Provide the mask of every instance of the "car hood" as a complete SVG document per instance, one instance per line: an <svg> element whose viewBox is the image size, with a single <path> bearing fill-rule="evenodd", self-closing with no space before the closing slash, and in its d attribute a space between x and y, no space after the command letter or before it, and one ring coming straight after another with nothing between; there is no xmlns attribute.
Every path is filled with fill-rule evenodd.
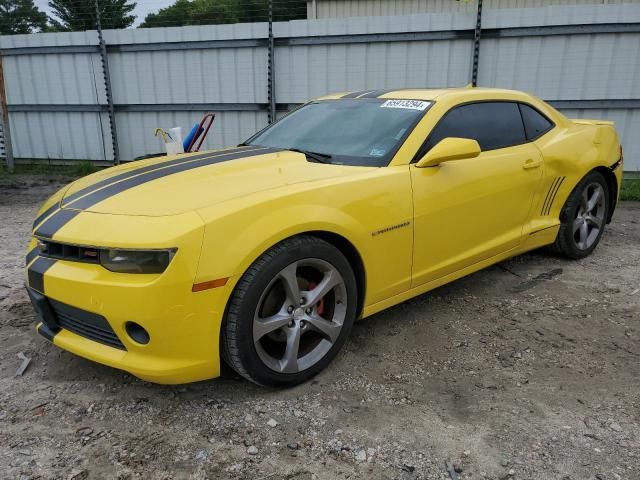
<svg viewBox="0 0 640 480"><path fill-rule="evenodd" d="M65 193L61 204L63 209L80 210L106 214L155 216L176 215L266 190L285 187L289 185L317 181L363 173L372 168L312 163L307 161L302 153L258 147L242 147L233 149L206 152L195 155L187 155L160 158L134 162L102 171L74 182Z"/></svg>

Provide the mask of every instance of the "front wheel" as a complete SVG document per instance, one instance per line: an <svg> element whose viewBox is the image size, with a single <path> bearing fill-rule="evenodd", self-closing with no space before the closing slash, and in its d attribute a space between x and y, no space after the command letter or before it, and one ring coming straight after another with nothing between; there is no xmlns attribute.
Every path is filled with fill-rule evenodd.
<svg viewBox="0 0 640 480"><path fill-rule="evenodd" d="M583 178L570 195L565 204L561 213L561 226L553 247L554 251L572 259L578 259L588 256L597 246L603 233L606 222L609 205L609 194L607 182L600 173L593 171Z"/></svg>
<svg viewBox="0 0 640 480"><path fill-rule="evenodd" d="M298 236L281 242L262 255L247 271L236 286L228 307L222 333L222 349L225 360L236 372L255 383L266 385L294 385L306 381L328 365L346 341L356 316L357 308L357 292L355 276L349 262L339 250L327 242L312 236Z"/></svg>

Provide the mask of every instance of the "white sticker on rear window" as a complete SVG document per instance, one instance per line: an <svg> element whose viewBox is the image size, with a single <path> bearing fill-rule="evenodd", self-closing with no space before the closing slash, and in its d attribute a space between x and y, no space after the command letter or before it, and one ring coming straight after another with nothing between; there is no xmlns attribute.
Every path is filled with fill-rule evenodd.
<svg viewBox="0 0 640 480"><path fill-rule="evenodd" d="M395 108L410 109L422 111L426 109L431 103L427 101L411 100L387 100L380 106L386 108Z"/></svg>
<svg viewBox="0 0 640 480"><path fill-rule="evenodd" d="M380 157L385 155L386 151L385 149L377 147L373 147L370 152L369 155L369 156Z"/></svg>

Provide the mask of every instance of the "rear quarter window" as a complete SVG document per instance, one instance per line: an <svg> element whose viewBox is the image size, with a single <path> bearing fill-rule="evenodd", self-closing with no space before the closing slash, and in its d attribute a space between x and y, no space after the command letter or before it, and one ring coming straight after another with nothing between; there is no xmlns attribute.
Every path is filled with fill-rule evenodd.
<svg viewBox="0 0 640 480"><path fill-rule="evenodd" d="M524 104L518 104L521 112L527 138L530 141L535 140L553 128L554 124L542 114L531 106Z"/></svg>

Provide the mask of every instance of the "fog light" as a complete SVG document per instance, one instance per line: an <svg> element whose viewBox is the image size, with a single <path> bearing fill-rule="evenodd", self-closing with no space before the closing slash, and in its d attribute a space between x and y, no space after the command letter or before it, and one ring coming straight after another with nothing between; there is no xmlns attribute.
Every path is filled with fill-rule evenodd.
<svg viewBox="0 0 640 480"><path fill-rule="evenodd" d="M150 339L148 332L140 325L134 322L127 322L125 325L125 329L128 335L136 342L140 344L147 344Z"/></svg>

